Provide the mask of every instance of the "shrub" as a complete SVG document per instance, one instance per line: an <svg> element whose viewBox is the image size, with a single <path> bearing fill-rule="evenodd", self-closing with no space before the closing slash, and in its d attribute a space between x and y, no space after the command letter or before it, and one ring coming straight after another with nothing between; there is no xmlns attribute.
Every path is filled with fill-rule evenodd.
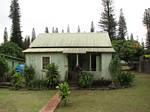
<svg viewBox="0 0 150 112"><path fill-rule="evenodd" d="M18 72L16 72L12 77L11 82L13 87L17 90L23 87L25 87L25 78L22 76L23 75Z"/></svg>
<svg viewBox="0 0 150 112"><path fill-rule="evenodd" d="M47 87L47 80L45 80L35 79L31 81L31 86L29 86L33 89L46 89Z"/></svg>
<svg viewBox="0 0 150 112"><path fill-rule="evenodd" d="M29 66L25 66L24 71L24 76L26 81L26 85L30 87L31 85L32 80L34 79L35 71L32 66L28 67Z"/></svg>
<svg viewBox="0 0 150 112"><path fill-rule="evenodd" d="M120 60L118 56L116 54L111 61L109 68L109 69L112 79L113 82L116 82L118 74L120 74L121 70Z"/></svg>
<svg viewBox="0 0 150 112"><path fill-rule="evenodd" d="M135 76L129 72L122 72L117 76L117 80L121 87L127 87L131 86L134 81Z"/></svg>
<svg viewBox="0 0 150 112"><path fill-rule="evenodd" d="M69 94L70 96L70 91L69 86L67 82L62 82L64 83L61 83L57 86L56 87L59 91L61 98L61 99L64 103L64 105L66 105L68 100Z"/></svg>
<svg viewBox="0 0 150 112"><path fill-rule="evenodd" d="M8 70L8 65L5 59L6 58L0 57L0 79L1 81L4 77L5 72L9 71Z"/></svg>
<svg viewBox="0 0 150 112"><path fill-rule="evenodd" d="M48 80L48 87L55 88L56 86L57 84L58 86L59 78L58 66L56 66L53 62L51 65L50 63L47 67L47 71L46 76Z"/></svg>
<svg viewBox="0 0 150 112"><path fill-rule="evenodd" d="M90 87L93 81L93 75L90 73L86 72L82 72L79 74L78 85L83 88Z"/></svg>

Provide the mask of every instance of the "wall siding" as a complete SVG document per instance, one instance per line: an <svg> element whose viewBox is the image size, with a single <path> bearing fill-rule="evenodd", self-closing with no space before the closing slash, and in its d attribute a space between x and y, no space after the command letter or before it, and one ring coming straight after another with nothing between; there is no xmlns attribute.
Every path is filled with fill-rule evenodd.
<svg viewBox="0 0 150 112"><path fill-rule="evenodd" d="M41 79L43 79L46 75L42 68L42 57L50 57L51 64L52 63L56 63L54 64L58 65L59 69L60 79L61 81L65 80L65 77L68 71L68 59L66 55L67 54L57 53L35 53L29 54L31 53L27 54L26 55L26 63L28 66L32 65L35 70L36 76L36 78ZM112 54L110 53L101 53L101 57L99 56L96 57L96 69L97 67L96 71L88 71L91 72L94 74L94 78L95 80L100 79L103 77L105 79L111 79L111 77L109 71L109 65L112 58Z"/></svg>
<svg viewBox="0 0 150 112"><path fill-rule="evenodd" d="M28 66L32 65L35 70L36 78L39 79L44 79L46 76L45 72L42 68L42 57L50 57L50 61L51 63L55 63L59 68L60 80L64 80L66 73L68 69L68 61L66 55L65 55L61 53L36 53L32 54L26 54L26 63Z"/></svg>
<svg viewBox="0 0 150 112"><path fill-rule="evenodd" d="M111 77L109 70L109 66L112 58L112 54L110 53L102 53L102 77L107 80L112 78Z"/></svg>

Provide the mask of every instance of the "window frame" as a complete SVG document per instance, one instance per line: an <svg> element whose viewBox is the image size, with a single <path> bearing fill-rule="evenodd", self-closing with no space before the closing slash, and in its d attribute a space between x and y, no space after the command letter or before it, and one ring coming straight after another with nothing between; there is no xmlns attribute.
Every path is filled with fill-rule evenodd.
<svg viewBox="0 0 150 112"><path fill-rule="evenodd" d="M47 65L51 63L51 56L42 56L41 62L42 60L42 65L41 65L43 70L45 70ZM49 62L44 65L44 61L43 60L44 58L48 58L48 60Z"/></svg>

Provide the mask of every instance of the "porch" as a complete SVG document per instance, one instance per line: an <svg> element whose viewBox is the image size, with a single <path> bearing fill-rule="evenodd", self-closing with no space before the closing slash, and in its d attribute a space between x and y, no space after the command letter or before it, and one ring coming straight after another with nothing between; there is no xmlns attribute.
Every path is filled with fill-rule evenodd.
<svg viewBox="0 0 150 112"><path fill-rule="evenodd" d="M89 72L93 74L95 80L98 79L100 79L102 74L101 72L102 70L102 66L101 53L89 53L85 54L69 54L67 55L68 59L68 78L69 82L76 82L78 78L79 72L82 71Z"/></svg>

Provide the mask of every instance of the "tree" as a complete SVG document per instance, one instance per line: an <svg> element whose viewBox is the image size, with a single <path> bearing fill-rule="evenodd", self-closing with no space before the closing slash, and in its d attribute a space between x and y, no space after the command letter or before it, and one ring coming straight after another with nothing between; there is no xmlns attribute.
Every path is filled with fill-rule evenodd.
<svg viewBox="0 0 150 112"><path fill-rule="evenodd" d="M99 22L99 26L105 31L107 31L111 40L117 39L116 38L116 25L117 25L116 21L114 17L115 15L114 14L114 10L112 4L113 6L113 4L112 0L102 0L103 10L102 15L101 13L101 18Z"/></svg>
<svg viewBox="0 0 150 112"><path fill-rule="evenodd" d="M125 39L125 37L127 34L127 28L125 18L123 12L122 8L121 10L120 8L120 13L118 25L119 29L118 27L118 39Z"/></svg>
<svg viewBox="0 0 150 112"><path fill-rule="evenodd" d="M52 33L55 33L54 27L52 27Z"/></svg>
<svg viewBox="0 0 150 112"><path fill-rule="evenodd" d="M78 24L78 27L77 32L80 33L81 31L80 30L80 26Z"/></svg>
<svg viewBox="0 0 150 112"><path fill-rule="evenodd" d="M134 40L133 33L131 33L130 38L131 42L132 41Z"/></svg>
<svg viewBox="0 0 150 112"><path fill-rule="evenodd" d="M143 23L147 30L146 41L146 45L147 49L150 49L150 8L146 9L145 9L143 21Z"/></svg>
<svg viewBox="0 0 150 112"><path fill-rule="evenodd" d="M91 27L90 32L94 32L95 30L94 25L92 20L91 25Z"/></svg>
<svg viewBox="0 0 150 112"><path fill-rule="evenodd" d="M29 48L30 42L30 36L26 36L24 40L24 49L25 49Z"/></svg>
<svg viewBox="0 0 150 112"><path fill-rule="evenodd" d="M67 33L70 33L70 28L68 23L67 29Z"/></svg>
<svg viewBox="0 0 150 112"><path fill-rule="evenodd" d="M8 42L8 37L7 28L5 26L4 33L4 43Z"/></svg>
<svg viewBox="0 0 150 112"><path fill-rule="evenodd" d="M126 61L131 68L135 68L135 67L134 65L138 63L139 59L140 56L143 55L144 51L143 47L142 47L138 41L132 40L114 40L113 39L112 44L115 50L117 55L118 55L120 59Z"/></svg>
<svg viewBox="0 0 150 112"><path fill-rule="evenodd" d="M45 28L45 33L49 33L48 27Z"/></svg>
<svg viewBox="0 0 150 112"><path fill-rule="evenodd" d="M0 53L7 55L14 56L14 57L23 58L22 49L23 48L21 48L16 44L12 42L7 42L3 44L0 46Z"/></svg>
<svg viewBox="0 0 150 112"><path fill-rule="evenodd" d="M55 33L59 33L58 28L56 26Z"/></svg>
<svg viewBox="0 0 150 112"><path fill-rule="evenodd" d="M12 29L11 34L11 36L10 41L15 43L20 47L22 48L22 38L21 34L20 21L20 16L21 18L20 13L20 9L19 5L18 0L12 0L11 2L10 11L10 15L9 16L12 20L12 24L11 31Z"/></svg>
<svg viewBox="0 0 150 112"><path fill-rule="evenodd" d="M4 76L4 75L8 70L8 65L5 58L4 57L0 57L0 80L3 80Z"/></svg>
<svg viewBox="0 0 150 112"><path fill-rule="evenodd" d="M62 33L64 33L64 29L62 29Z"/></svg>
<svg viewBox="0 0 150 112"><path fill-rule="evenodd" d="M36 35L34 27L32 30L32 35L31 42L34 42L32 41L36 39Z"/></svg>

